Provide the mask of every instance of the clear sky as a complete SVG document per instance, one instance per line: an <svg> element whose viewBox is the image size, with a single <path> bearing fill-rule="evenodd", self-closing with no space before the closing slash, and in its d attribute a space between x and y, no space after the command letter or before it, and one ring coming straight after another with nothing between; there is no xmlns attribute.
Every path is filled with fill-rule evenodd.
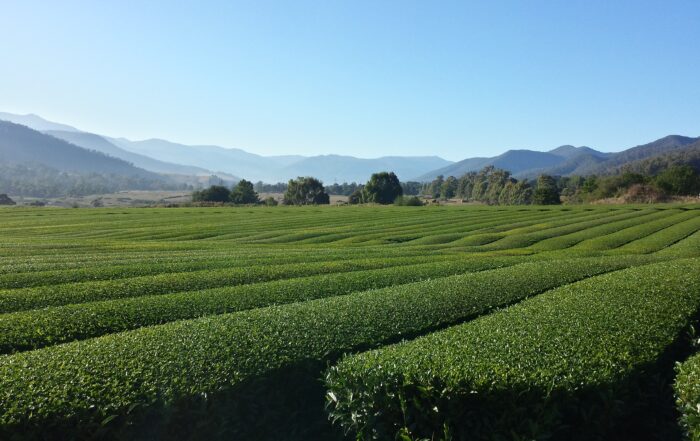
<svg viewBox="0 0 700 441"><path fill-rule="evenodd" d="M586 145L607 151L619 150L670 134L700 136L700 1L694 0L429 1L333 0L303 1L70 1L0 0L0 112L33 113L92 132L135 139L157 137L190 144L217 144L263 154L348 154L364 157L435 154L451 159L497 154L509 148L549 149L563 144Z"/></svg>

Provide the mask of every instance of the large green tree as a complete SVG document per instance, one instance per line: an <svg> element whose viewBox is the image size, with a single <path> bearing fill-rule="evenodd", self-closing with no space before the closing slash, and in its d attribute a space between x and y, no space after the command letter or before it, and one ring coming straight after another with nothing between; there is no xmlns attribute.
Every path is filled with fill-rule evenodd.
<svg viewBox="0 0 700 441"><path fill-rule="evenodd" d="M449 199L453 198L457 195L458 187L458 180L453 176L448 176L444 181L441 187L440 191L440 195L441 199Z"/></svg>
<svg viewBox="0 0 700 441"><path fill-rule="evenodd" d="M297 179L289 180L283 200L284 204L289 205L301 205L324 204L330 204L330 199L324 188L322 182L315 178L311 177L298 177Z"/></svg>
<svg viewBox="0 0 700 441"><path fill-rule="evenodd" d="M233 189L230 194L230 201L236 204L255 204L259 203L259 198L257 193L255 192L253 183L242 178L238 183Z"/></svg>
<svg viewBox="0 0 700 441"><path fill-rule="evenodd" d="M700 189L700 177L696 171L690 165L683 165L681 166L673 166L660 173L655 179L657 186L669 194L676 195L683 195L696 194Z"/></svg>
<svg viewBox="0 0 700 441"><path fill-rule="evenodd" d="M392 172L380 172L372 174L372 175L364 188L365 201L383 204L389 204L393 203L395 199L403 194L403 190L397 176Z"/></svg>
<svg viewBox="0 0 700 441"><path fill-rule="evenodd" d="M192 201L211 202L228 202L230 195L230 190L224 186L217 185L213 185L208 188L199 191L195 191L192 196Z"/></svg>
<svg viewBox="0 0 700 441"><path fill-rule="evenodd" d="M537 182L537 186L533 198L533 203L540 205L553 205L560 204L561 202L559 189L555 180L552 176L546 175L539 175Z"/></svg>

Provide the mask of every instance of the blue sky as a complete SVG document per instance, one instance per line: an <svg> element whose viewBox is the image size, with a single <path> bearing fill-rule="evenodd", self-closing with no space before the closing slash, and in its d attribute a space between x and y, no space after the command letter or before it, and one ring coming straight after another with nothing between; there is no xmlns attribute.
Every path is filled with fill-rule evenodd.
<svg viewBox="0 0 700 441"><path fill-rule="evenodd" d="M700 135L700 1L571 0L561 1L314 1L67 1L0 0L0 111L33 113L89 131L135 139L158 137L191 144L217 144L263 154L347 154L364 157L435 154L451 159L497 154L510 148L549 149L563 144L586 145L608 151L619 150L670 134Z"/></svg>

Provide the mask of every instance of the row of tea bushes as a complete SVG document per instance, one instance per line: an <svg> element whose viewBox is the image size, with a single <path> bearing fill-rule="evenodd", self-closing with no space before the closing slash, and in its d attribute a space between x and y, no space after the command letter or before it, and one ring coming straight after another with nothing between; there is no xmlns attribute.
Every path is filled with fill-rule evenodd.
<svg viewBox="0 0 700 441"><path fill-rule="evenodd" d="M553 290L514 306L467 323L408 342L348 357L330 370L327 377L328 398L332 416L363 439L613 439L610 433L619 418L639 410L636 404L655 400L647 388L658 372L671 370L674 351L681 348L684 334L700 309L700 259L689 259L659 263L598 276ZM697 405L697 394L689 402L689 408Z"/></svg>

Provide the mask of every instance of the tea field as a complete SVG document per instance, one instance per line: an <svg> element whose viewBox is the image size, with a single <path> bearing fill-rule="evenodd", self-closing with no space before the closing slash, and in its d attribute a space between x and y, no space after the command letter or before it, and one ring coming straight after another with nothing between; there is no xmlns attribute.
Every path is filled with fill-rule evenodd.
<svg viewBox="0 0 700 441"><path fill-rule="evenodd" d="M700 439L700 351L697 332L700 316L700 205L514 207L462 206L389 207L115 208L85 209L0 208L0 440L160 439L165 440L441 440Z"/></svg>

